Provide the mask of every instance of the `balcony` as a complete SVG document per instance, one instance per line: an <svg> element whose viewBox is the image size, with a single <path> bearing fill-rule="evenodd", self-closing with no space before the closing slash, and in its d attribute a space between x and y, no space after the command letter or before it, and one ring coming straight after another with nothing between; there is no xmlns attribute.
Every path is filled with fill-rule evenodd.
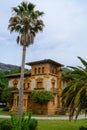
<svg viewBox="0 0 87 130"><path fill-rule="evenodd" d="M44 90L44 88L42 87L40 88L34 88L34 90Z"/></svg>

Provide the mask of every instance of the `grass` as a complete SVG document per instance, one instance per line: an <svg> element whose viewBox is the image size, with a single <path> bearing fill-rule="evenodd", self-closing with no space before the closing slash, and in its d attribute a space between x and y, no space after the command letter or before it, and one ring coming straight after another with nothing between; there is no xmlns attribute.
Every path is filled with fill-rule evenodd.
<svg viewBox="0 0 87 130"><path fill-rule="evenodd" d="M36 130L79 130L80 127L83 126L87 128L87 120L85 119L83 120L71 121L71 122L67 120L38 120L38 129ZM7 120L5 119L0 119L0 123L2 120ZM9 118L8 120L10 120Z"/></svg>
<svg viewBox="0 0 87 130"><path fill-rule="evenodd" d="M0 110L0 115L10 115L10 113L11 112L7 111Z"/></svg>
<svg viewBox="0 0 87 130"><path fill-rule="evenodd" d="M63 121L59 120L61 121L57 120L52 120L54 121L50 120L39 120L38 122L39 126L38 124L38 130L79 130L80 127L83 126L87 128L87 120L77 120L76 122L74 121L68 122L70 121Z"/></svg>
<svg viewBox="0 0 87 130"><path fill-rule="evenodd" d="M87 120L85 119L83 120L78 120L75 122L76 121L71 121L71 122L67 120L62 120L64 121L60 120L38 120L38 130L79 130L80 127L83 126L87 128ZM4 111L0 110L0 115L10 115L10 112L8 111ZM6 119L0 119L0 121L4 120ZM36 116L38 115L34 115L32 116ZM38 116L40 116L39 114Z"/></svg>
<svg viewBox="0 0 87 130"><path fill-rule="evenodd" d="M33 116L40 117L54 117L63 116L65 115L43 115L37 114L33 114ZM10 115L10 111L6 111L0 110L0 115Z"/></svg>
<svg viewBox="0 0 87 130"><path fill-rule="evenodd" d="M39 120L38 122L38 126L37 130L79 130L80 127L83 126L86 128L87 128L87 120L77 120L76 122L74 121L68 122L70 121L66 121L52 120L54 121L50 120ZM4 119L0 119L0 123L2 120L6 120Z"/></svg>

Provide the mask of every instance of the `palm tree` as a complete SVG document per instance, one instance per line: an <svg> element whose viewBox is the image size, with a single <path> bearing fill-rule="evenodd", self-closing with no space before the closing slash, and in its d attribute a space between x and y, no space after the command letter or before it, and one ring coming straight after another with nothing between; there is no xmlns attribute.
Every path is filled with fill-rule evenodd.
<svg viewBox="0 0 87 130"><path fill-rule="evenodd" d="M17 36L17 43L21 43L19 44L23 46L22 64L21 67L20 87L19 92L19 100L18 111L18 115L21 116L22 114L22 109L23 93L23 87L24 71L25 61L26 51L26 47L30 46L29 45L34 43L34 39L36 35L38 32L39 31L43 31L44 24L42 20L40 18L44 13L37 10L35 12L34 8L35 10L35 5L31 3L23 2L17 7L13 7L12 9L13 13L13 18L12 16L9 20L8 30L9 28L10 32L16 32L20 35Z"/></svg>
<svg viewBox="0 0 87 130"><path fill-rule="evenodd" d="M70 120L71 120L75 112L76 112L76 120L78 116L80 111L83 109L85 109L86 112L87 110L87 62L83 59L80 57L78 57L82 63L84 67L79 67L81 66L75 67L68 67L72 69L70 70L64 75L64 79L68 81L67 86L62 92L62 101L65 107L69 108L70 110L70 116L69 114Z"/></svg>

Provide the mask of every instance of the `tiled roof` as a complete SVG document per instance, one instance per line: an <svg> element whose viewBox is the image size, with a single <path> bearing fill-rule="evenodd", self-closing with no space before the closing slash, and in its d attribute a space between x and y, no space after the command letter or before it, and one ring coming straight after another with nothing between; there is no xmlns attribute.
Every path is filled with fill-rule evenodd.
<svg viewBox="0 0 87 130"><path fill-rule="evenodd" d="M20 74L22 73L14 73L16 74L11 74L3 76L6 78L9 78L20 77ZM31 74L31 70L30 70L26 72L25 71L24 76L29 76Z"/></svg>
<svg viewBox="0 0 87 130"><path fill-rule="evenodd" d="M49 59L43 59L45 60L35 61L26 63L26 65L30 65L33 66L31 65L43 64L50 63L51 64L55 64L57 66L64 66L64 65L53 60Z"/></svg>

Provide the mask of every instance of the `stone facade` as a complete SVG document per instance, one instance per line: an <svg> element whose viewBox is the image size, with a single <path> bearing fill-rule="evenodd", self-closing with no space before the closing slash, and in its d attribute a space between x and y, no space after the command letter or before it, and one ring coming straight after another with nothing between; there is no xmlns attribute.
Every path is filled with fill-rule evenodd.
<svg viewBox="0 0 87 130"><path fill-rule="evenodd" d="M44 107L44 114L48 114L48 115L56 113L58 108L60 108L62 104L61 105L61 100L60 96L63 86L62 82L61 81L61 75L62 77L61 69L63 66L63 65L52 60L49 59L45 60L37 61L26 63L27 65L31 66L31 70L27 71L24 75L24 87L23 104L23 111L27 112L31 110L35 113L40 114L40 105L36 103L33 103L30 98L30 95L33 90L45 90L52 91L54 95L54 97L53 101L47 102L49 103L44 104L43 109ZM13 91L14 96L13 107L12 105L12 110L15 114L18 110L18 102L19 94L18 92L20 84L20 74L11 74L6 76L9 80L9 87L13 87L13 86L17 88L18 89Z"/></svg>

